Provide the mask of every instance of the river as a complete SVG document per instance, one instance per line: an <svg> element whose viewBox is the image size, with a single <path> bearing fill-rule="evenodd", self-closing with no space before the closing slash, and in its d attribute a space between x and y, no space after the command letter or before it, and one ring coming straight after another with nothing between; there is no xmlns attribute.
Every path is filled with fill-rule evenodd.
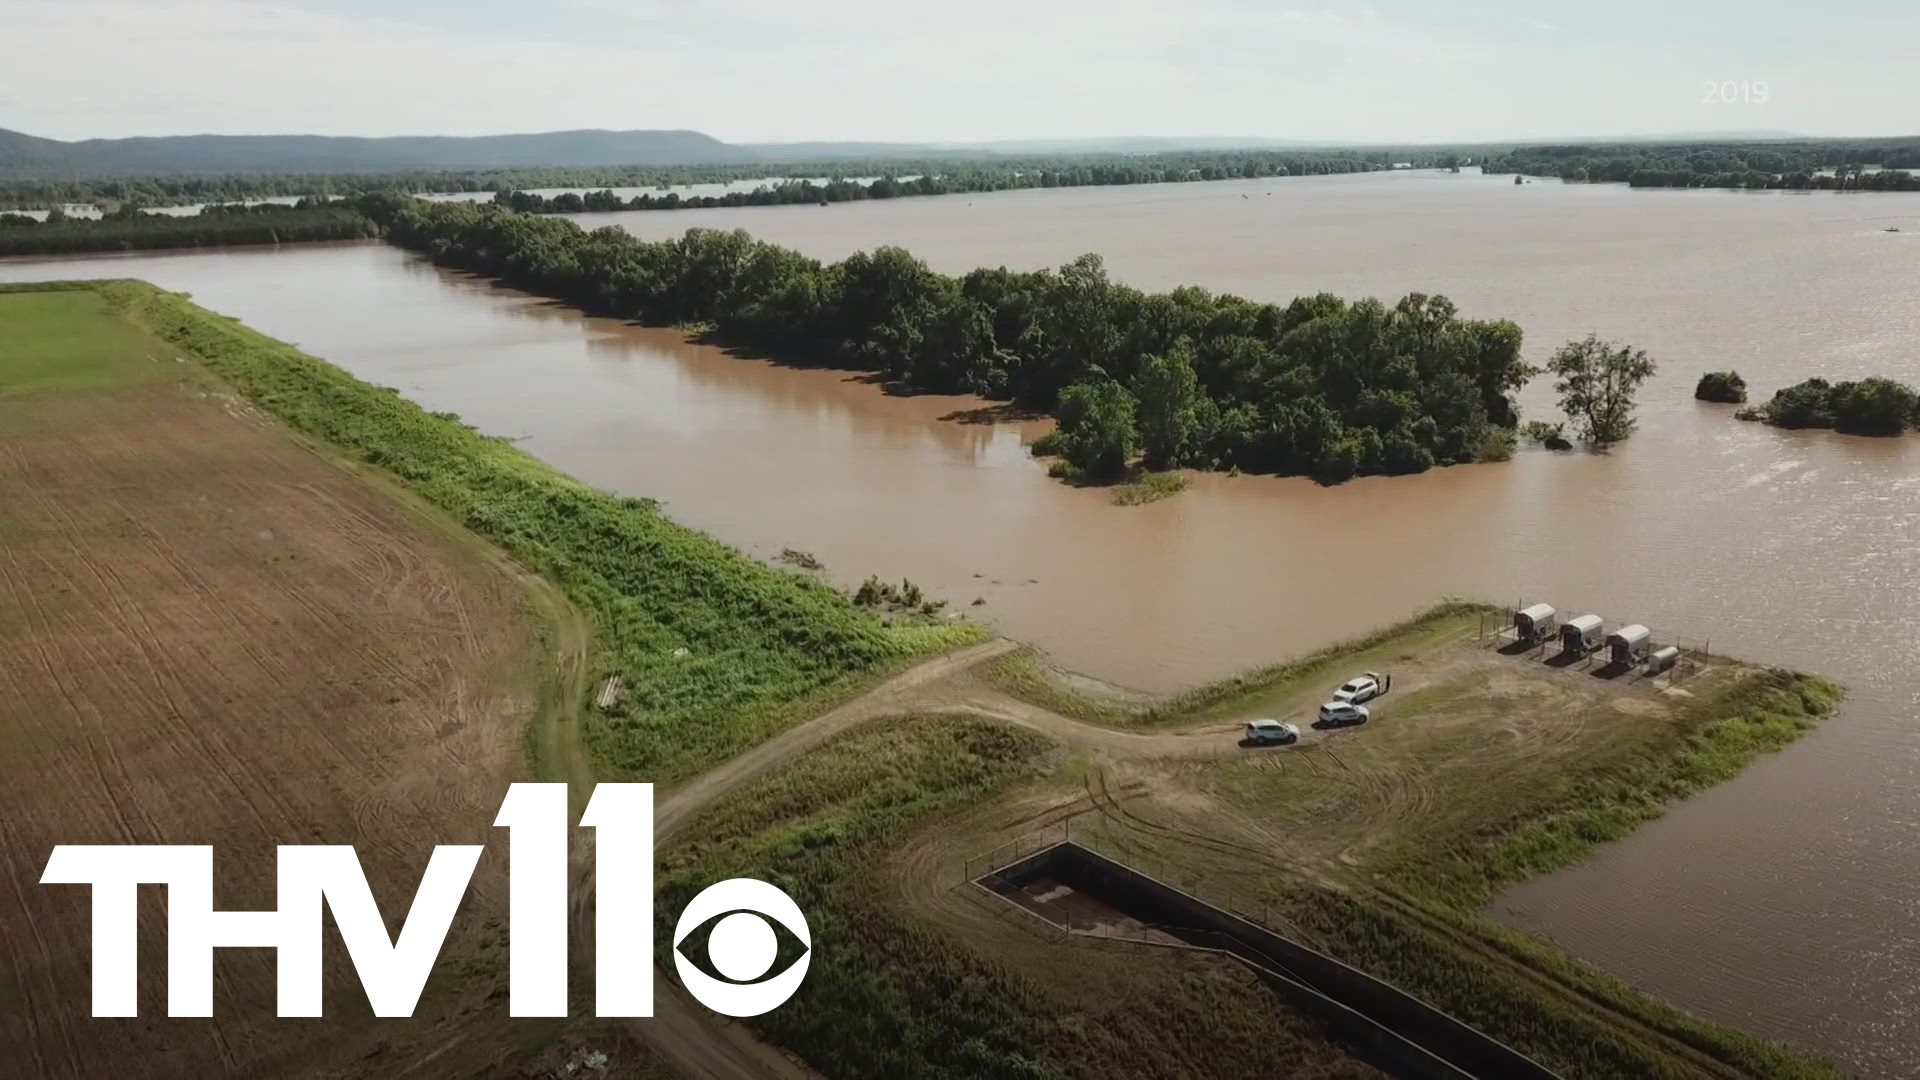
<svg viewBox="0 0 1920 1080"><path fill-rule="evenodd" d="M1097 250L1117 278L1152 288L1191 282L1273 301L1316 290L1391 298L1413 289L1449 294L1467 314L1515 318L1536 361L1565 339L1593 331L1647 348L1662 368L1643 393L1639 434L1607 456L1524 450L1512 461L1322 488L1304 480L1203 474L1179 497L1130 509L1050 480L1022 446L1034 428L943 420L979 404L956 396L889 396L857 375L739 359L666 333L595 319L437 269L388 246L360 244L0 264L0 278L143 276L502 436L595 485L663 499L668 514L766 558L789 546L815 553L840 582L905 577L1075 669L1148 690L1170 690L1362 632L1449 596L1549 602L1747 658L1834 675L1853 691L1841 715L1806 739L1574 868L1513 890L1494 909L1608 970L1709 1017L1834 1055L1873 1075L1920 1076L1920 891L1920 752L1913 727L1920 676L1920 442L1773 431L1690 399L1700 371L1737 367L1759 398L1808 375L1920 377L1920 195L1632 190L1428 172L1019 192L815 206L584 216L656 238L694 226L739 227L823 257L894 242L953 272L984 264L1038 267ZM1531 416L1548 414L1552 388L1542 379L1522 396Z"/></svg>

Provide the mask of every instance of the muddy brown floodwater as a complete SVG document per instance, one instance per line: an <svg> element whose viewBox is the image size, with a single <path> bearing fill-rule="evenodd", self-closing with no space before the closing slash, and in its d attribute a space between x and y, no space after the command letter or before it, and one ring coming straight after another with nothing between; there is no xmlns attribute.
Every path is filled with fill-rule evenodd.
<svg viewBox="0 0 1920 1080"><path fill-rule="evenodd" d="M1735 366L1759 395L1812 374L1920 379L1920 196L1652 191L1411 173L1146 187L1035 191L815 207L590 216L655 237L698 226L741 227L821 256L898 242L950 272L990 263L1033 268L1097 250L1118 278L1153 288L1191 282L1271 301L1319 290L1390 297L1415 289L1448 294L1469 314L1518 320L1533 358L1588 330L1647 347L1662 367L1643 395L1640 433L1610 456L1523 451L1514 461L1322 488L1301 480L1203 475L1177 498L1129 509L1049 480L1022 447L1031 430L942 420L977 403L960 397L891 397L848 373L779 367L566 310L447 273L379 244L0 265L1 278L142 276L494 432L596 485L663 499L670 514L764 557L790 546L815 553L839 581L906 577L1081 671L1156 691L1186 685L1363 631L1449 596L1544 600L1753 659L1835 675L1854 692L1840 718L1575 869L1514 889L1495 909L1609 970L1705 1015L1834 1055L1873 1075L1920 1075L1920 735L1912 724L1920 694L1920 442L1767 430L1690 399L1699 372ZM1547 412L1552 390L1543 380L1522 398L1534 416Z"/></svg>

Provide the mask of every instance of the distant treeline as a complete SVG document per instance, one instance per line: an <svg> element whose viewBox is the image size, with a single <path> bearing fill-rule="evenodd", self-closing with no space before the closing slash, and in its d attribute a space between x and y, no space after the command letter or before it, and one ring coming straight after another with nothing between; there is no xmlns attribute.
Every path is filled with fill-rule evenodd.
<svg viewBox="0 0 1920 1080"><path fill-rule="evenodd" d="M389 240L435 259L595 313L657 325L705 326L717 340L791 359L836 363L927 390L975 392L1048 412L1068 403L1120 403L1128 440L1137 434L1152 463L1308 475L1332 482L1365 473L1401 473L1510 453L1517 416L1510 397L1534 372L1521 358L1521 330L1510 321L1464 320L1446 298L1413 294L1393 306L1320 294L1277 306L1189 287L1153 294L1110 281L1099 258L1088 254L1056 270L979 269L960 277L942 275L900 248L886 247L828 264L736 231L691 230L675 241L643 242L617 226L585 231L571 221L470 204L435 204L394 196L369 196L358 203L387 228Z"/></svg>
<svg viewBox="0 0 1920 1080"><path fill-rule="evenodd" d="M55 211L45 223L21 214L0 213L0 256L64 254L105 251L340 240L378 237L379 225L363 213L345 204L328 205L304 201L298 205L210 205L196 215L165 215L125 209L97 219L70 218Z"/></svg>
<svg viewBox="0 0 1920 1080"><path fill-rule="evenodd" d="M0 207L40 207L65 203L102 203L152 206L293 196L343 197L376 192L428 193L470 191L514 191L543 188L663 188L683 185L798 178L845 182L847 178L938 176L949 191L985 191L1019 187L1149 183L1175 179L1210 179L1355 172L1407 161L1416 164L1452 164L1457 155L1430 149L1403 152L1353 149L1320 151L1198 151L1135 155L1116 154L983 159L900 159L745 165L517 168L458 171L433 170L360 173L240 174L54 179L26 177L0 180Z"/></svg>
<svg viewBox="0 0 1920 1080"><path fill-rule="evenodd" d="M609 189L580 194L568 192L552 197L522 191L499 191L493 201L517 211L533 213L562 213L696 209L723 207L815 204L1018 189L1142 184L1295 175L1292 166L1253 162L1191 169L1142 167L1137 165L1095 165L1061 170L1026 173L977 171L958 175L925 175L905 180L886 175L865 183L844 179L818 183L808 180L792 180L718 195L684 196L676 192L644 194L625 200ZM1350 159L1327 159L1297 163L1300 175L1371 171L1382 166Z"/></svg>
<svg viewBox="0 0 1920 1080"><path fill-rule="evenodd" d="M1671 187L1904 191L1920 190L1920 179L1905 169L1920 168L1920 139L1895 140L1833 140L1751 143L1574 145L1520 147L1491 155L1481 163L1484 171L1495 174L1517 173L1560 178L1574 182L1622 182L1641 187Z"/></svg>

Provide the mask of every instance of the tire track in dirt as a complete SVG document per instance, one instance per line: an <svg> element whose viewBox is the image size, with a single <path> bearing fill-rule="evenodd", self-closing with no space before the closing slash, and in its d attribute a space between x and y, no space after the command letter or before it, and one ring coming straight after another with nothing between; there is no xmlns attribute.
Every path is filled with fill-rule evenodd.
<svg viewBox="0 0 1920 1080"><path fill-rule="evenodd" d="M186 720L190 710L181 704L189 692L173 675L174 665L162 663L154 654L155 642L165 640L142 609L126 602L133 590L116 570L89 556L75 541L83 532L71 511L62 503L31 484L28 489L44 513L60 521L72 561L94 579L98 594L107 598L116 632L143 661L148 680L164 703L163 718L183 741L197 751L202 765L224 779L228 792L242 800L256 820L266 827L268 819L257 801L254 786L240 783L226 764L233 757L230 746L211 747L201 727ZM165 539L109 493L100 505L126 518L138 530L150 550L175 569L194 592L218 601L220 595L189 569ZM283 832L294 825L286 804L269 787L265 790ZM118 433L101 441L102 451L118 450L123 457L135 452ZM132 624L137 620L141 625L138 633Z"/></svg>
<svg viewBox="0 0 1920 1080"><path fill-rule="evenodd" d="M67 1072L71 1075L80 1075L80 1057L71 1028L57 1009L47 1010L48 1019L42 1020L43 1008L34 989L33 978L23 973L18 985L25 1000L22 1012L35 1065L40 1075L53 1075L42 1045L41 1026L49 1021L58 1027L60 1043L65 1048ZM16 855L26 849L12 823L0 818L0 856L5 859L18 910L29 910L22 882L30 880L31 866L21 866ZM31 938L31 950L46 972L54 969L54 956L38 923L31 919L20 919L18 923L25 926ZM0 920L0 932L7 944L6 953L17 963L27 951L16 939L15 920Z"/></svg>
<svg viewBox="0 0 1920 1080"><path fill-rule="evenodd" d="M223 910L272 908L275 843L354 843L383 912L406 911L425 844L488 839L480 807L522 769L526 693L517 677L534 666L524 604L512 578L456 553L473 545L421 533L421 514L265 423L240 423L175 385L160 386L0 401L0 572L0 706L0 728L8 737L9 780L0 789L0 947L12 958L0 983L0 1058L22 1074L136 1079L313 1074L352 1060L376 1039L401 1039L352 1013L291 1027L273 1016L273 962L253 950L223 951L215 965L215 1018L157 1023L165 980L142 979L141 1020L90 1020L87 890L36 884L53 843L210 843L219 849L216 891ZM504 876L483 868L446 948L462 951L481 929L476 905L504 901ZM139 915L143 966L164 961L164 915L147 895ZM329 1003L352 968L328 949Z"/></svg>
<svg viewBox="0 0 1920 1080"><path fill-rule="evenodd" d="M137 843L139 835L123 802L131 785L129 774L114 752L111 741L96 737L97 718L81 707L82 696L63 674L63 665L55 662L46 644L53 638L46 610L31 589L20 586L20 565L11 546L0 546L7 554L10 568L4 571L9 589L29 625L28 643L33 649L47 683L57 689L60 703L67 711L76 729L83 732L98 788L106 793L113 807L116 830L124 843ZM138 801L133 801L135 813L144 819L150 835L155 834L152 820L146 816Z"/></svg>

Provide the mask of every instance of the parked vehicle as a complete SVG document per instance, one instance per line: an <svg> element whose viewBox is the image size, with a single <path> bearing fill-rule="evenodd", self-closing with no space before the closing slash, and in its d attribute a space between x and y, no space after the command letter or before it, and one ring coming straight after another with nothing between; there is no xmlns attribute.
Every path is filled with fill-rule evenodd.
<svg viewBox="0 0 1920 1080"><path fill-rule="evenodd" d="M1334 701L1360 704L1384 695L1390 686L1392 678L1373 672L1366 672L1361 676L1350 680L1340 686L1333 696Z"/></svg>
<svg viewBox="0 0 1920 1080"><path fill-rule="evenodd" d="M1285 745L1295 743L1300 737L1300 732L1294 724L1269 719L1252 720L1246 724L1246 741L1251 744L1260 745Z"/></svg>
<svg viewBox="0 0 1920 1080"><path fill-rule="evenodd" d="M1345 701L1330 701L1320 706L1316 727L1341 727L1362 724L1369 720L1371 712L1364 706Z"/></svg>

